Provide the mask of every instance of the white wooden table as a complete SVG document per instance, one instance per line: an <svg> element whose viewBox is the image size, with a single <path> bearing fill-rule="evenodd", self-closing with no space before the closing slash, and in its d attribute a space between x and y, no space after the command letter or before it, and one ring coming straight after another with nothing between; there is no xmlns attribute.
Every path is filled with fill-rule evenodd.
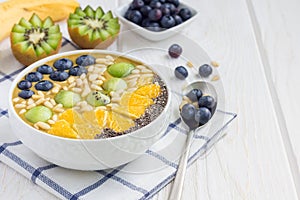
<svg viewBox="0 0 300 200"><path fill-rule="evenodd" d="M183 199L212 199L217 200L224 199L228 200L237 199L270 199L274 200L281 199L294 200L300 198L300 135L297 130L297 122L300 118L300 108L297 104L300 100L300 81L299 77L300 69L300 33L299 18L300 0L184 0L200 11L200 16L184 33L204 48L210 56L221 64L220 71L226 94L226 110L238 112L238 118L227 130L229 134L215 146L213 151L206 157L197 161L188 171L183 193ZM0 162L0 199L41 199L53 200L57 198L45 191L5 165ZM128 0L99 0L89 2L92 6L101 5L106 9L114 9ZM157 194L153 199L161 200L166 199L170 189L170 185ZM122 48L122 37L114 44ZM80 5L84 6L88 3L82 0Z"/></svg>

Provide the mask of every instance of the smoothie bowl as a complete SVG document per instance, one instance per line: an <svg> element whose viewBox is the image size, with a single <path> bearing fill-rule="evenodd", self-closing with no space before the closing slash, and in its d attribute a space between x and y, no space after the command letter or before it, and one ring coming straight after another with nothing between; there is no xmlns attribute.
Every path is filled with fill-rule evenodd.
<svg viewBox="0 0 300 200"><path fill-rule="evenodd" d="M12 84L9 95L9 105L10 123L14 133L23 143L39 156L50 162L66 168L82 170L97 170L116 167L134 160L142 154L159 139L161 135L168 125L168 115L170 108L170 93L163 76L154 68L133 57L114 52L99 50L80 50L58 54L41 60L31 65L21 72Z"/></svg>

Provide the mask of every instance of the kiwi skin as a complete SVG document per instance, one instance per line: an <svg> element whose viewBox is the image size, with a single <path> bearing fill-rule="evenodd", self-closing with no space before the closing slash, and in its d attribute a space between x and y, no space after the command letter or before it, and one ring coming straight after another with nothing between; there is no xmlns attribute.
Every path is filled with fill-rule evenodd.
<svg viewBox="0 0 300 200"><path fill-rule="evenodd" d="M61 38L58 47L59 48L57 48L49 54L46 54L46 52L38 56L36 54L33 48L26 50L28 51L22 52L24 51L21 46L22 45L15 44L11 46L12 52L16 59L21 63L26 66L28 66L33 63L41 59L52 55L57 54L60 49L60 48L62 40ZM13 44L12 37L10 37L11 43L12 44Z"/></svg>
<svg viewBox="0 0 300 200"><path fill-rule="evenodd" d="M87 34L83 36L81 34L80 36L79 30L76 26L76 28L72 28L68 27L68 31L71 38L73 42L74 42L80 47L83 49L95 49L93 48L100 49L105 49L111 45L116 39L119 33L119 32L114 36L110 36L110 37L103 41L102 41L100 37L99 39L92 41L90 41L89 37Z"/></svg>

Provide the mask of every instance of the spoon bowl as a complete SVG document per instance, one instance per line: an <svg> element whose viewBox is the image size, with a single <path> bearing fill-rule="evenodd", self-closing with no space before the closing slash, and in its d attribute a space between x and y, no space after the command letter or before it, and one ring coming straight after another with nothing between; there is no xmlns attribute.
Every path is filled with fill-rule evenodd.
<svg viewBox="0 0 300 200"><path fill-rule="evenodd" d="M192 140L197 130L198 130L203 127L210 122L215 113L218 103L218 96L214 86L211 84L207 82L203 81L197 81L190 84L183 89L182 94L184 96L188 94L192 89L197 89L201 90L204 96L208 95L214 98L215 102L216 102L214 106L211 110L211 116L210 120L206 123L202 125L196 127L192 127L185 121L181 115L180 116L183 122L187 124L189 126L190 130L187 136L185 147L184 151L180 159L175 179L171 192L169 196L169 200L180 200L182 192L184 180L187 164L189 153L192 142Z"/></svg>

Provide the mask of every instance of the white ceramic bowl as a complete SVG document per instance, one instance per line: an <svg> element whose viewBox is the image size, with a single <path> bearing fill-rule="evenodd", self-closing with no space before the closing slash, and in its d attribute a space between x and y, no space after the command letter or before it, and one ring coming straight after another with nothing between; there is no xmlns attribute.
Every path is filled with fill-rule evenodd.
<svg viewBox="0 0 300 200"><path fill-rule="evenodd" d="M152 41L158 41L163 40L172 36L185 28L198 17L198 13L196 10L184 3L180 3L179 9L180 8L184 7L190 9L192 13L192 17L183 23L168 29L158 32L151 31L136 24L126 19L124 16L126 12L129 7L129 5L124 5L115 10L115 13L117 17L133 31L145 38Z"/></svg>
<svg viewBox="0 0 300 200"><path fill-rule="evenodd" d="M125 56L120 53L101 50L78 50L58 54L51 56L36 62L25 69L16 77L10 89L9 96L9 114L11 127L14 133L25 145L42 158L50 162L63 167L80 170L98 170L116 167L129 162L137 158L153 145L160 137L168 125L168 117L170 106L171 96L168 88L168 101L163 111L156 119L146 126L128 134L120 136L104 139L82 140L84 139L70 139L51 135L33 128L21 119L15 111L13 106L12 99L13 91L19 81L29 72L34 68L43 64L48 61L53 60L59 57L67 56L76 54L103 53L119 56L121 55L130 59L139 61L135 58L130 56ZM160 76L165 81L162 75L156 70L150 66L150 68Z"/></svg>

